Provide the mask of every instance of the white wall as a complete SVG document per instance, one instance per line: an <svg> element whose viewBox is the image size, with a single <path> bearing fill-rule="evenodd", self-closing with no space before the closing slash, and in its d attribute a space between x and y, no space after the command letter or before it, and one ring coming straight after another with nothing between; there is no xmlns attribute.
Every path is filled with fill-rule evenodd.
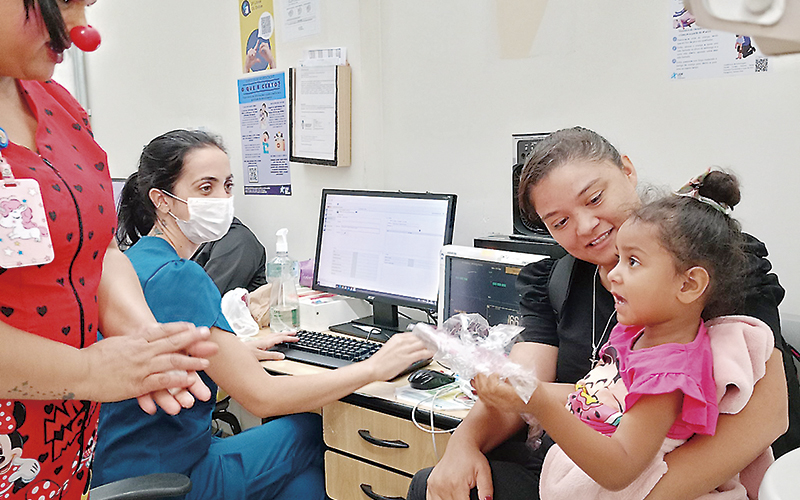
<svg viewBox="0 0 800 500"><path fill-rule="evenodd" d="M733 169L743 180L743 201L735 212L746 228L768 244L772 263L788 293L781 311L800 314L800 264L794 244L798 229L796 201L800 180L797 118L800 114L800 55L772 58L768 74L688 81L669 81L670 1L608 0L550 0L529 54L521 58L501 58L500 34L510 23L497 21L497 2L523 3L535 0L322 0L322 34L289 43L277 42L278 66L296 65L303 49L345 45L353 71L353 166L338 169L292 164L293 197L237 196L237 212L271 250L277 228L289 227L291 253L298 258L313 257L320 188L325 187L420 190L458 193L459 198L454 243L470 245L474 237L511 232L511 133L542 132L579 124L599 131L633 159L643 181L676 187L711 164ZM103 0L90 9L89 19L104 35L102 48L87 58L90 100L96 137L109 153L112 174L120 177L132 172L142 146L155 136L174 127L204 127L222 134L228 145L235 174L242 178L235 80L240 74L238 3L233 0Z"/></svg>

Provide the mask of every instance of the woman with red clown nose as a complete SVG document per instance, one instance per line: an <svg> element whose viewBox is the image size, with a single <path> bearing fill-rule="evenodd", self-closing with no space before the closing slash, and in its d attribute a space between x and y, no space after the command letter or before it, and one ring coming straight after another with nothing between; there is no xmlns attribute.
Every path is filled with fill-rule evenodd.
<svg viewBox="0 0 800 500"><path fill-rule="evenodd" d="M106 155L93 139L86 112L63 87L49 80L65 49L74 44L83 50L95 50L99 44L99 34L85 22L85 9L94 0L0 0L0 199L10 206L25 205L32 215L24 228L6 209L0 209L0 399L0 498L57 498L73 500L83 497L89 489L99 404L137 397L143 410L153 414L158 406L172 415L211 395L195 372L206 368L218 346L208 341L209 330L184 323L158 324L148 308L132 266L117 248L114 237L116 219ZM96 341L100 329L106 340Z"/></svg>

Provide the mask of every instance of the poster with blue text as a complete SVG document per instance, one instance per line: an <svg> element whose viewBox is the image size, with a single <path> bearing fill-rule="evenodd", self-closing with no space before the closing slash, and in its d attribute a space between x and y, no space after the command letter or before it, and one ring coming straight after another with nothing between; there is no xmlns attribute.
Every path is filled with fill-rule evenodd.
<svg viewBox="0 0 800 500"><path fill-rule="evenodd" d="M285 72L261 73L255 76L238 79L238 88L242 145L242 158L244 174L244 194L291 195L288 146L288 107Z"/></svg>
<svg viewBox="0 0 800 500"><path fill-rule="evenodd" d="M695 18L685 7L683 0L669 0L672 20L669 39L670 80L701 79L766 73L769 69L769 58L763 55L750 37L746 35L707 29L697 25Z"/></svg>

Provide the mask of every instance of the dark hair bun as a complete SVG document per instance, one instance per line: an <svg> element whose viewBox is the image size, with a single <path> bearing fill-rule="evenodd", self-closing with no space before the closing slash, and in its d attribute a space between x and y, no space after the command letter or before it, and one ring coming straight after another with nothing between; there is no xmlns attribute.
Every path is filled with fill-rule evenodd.
<svg viewBox="0 0 800 500"><path fill-rule="evenodd" d="M737 178L733 175L729 173L717 170L713 170L705 176L699 189L699 194L732 208L738 204L741 198L739 183Z"/></svg>

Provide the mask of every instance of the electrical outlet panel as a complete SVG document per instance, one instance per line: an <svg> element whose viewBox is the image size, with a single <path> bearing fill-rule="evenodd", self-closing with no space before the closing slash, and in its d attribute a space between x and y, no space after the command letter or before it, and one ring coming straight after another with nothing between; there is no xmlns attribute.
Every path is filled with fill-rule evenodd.
<svg viewBox="0 0 800 500"><path fill-rule="evenodd" d="M549 133L530 133L528 134L512 134L514 164L524 164L535 145L549 135Z"/></svg>

